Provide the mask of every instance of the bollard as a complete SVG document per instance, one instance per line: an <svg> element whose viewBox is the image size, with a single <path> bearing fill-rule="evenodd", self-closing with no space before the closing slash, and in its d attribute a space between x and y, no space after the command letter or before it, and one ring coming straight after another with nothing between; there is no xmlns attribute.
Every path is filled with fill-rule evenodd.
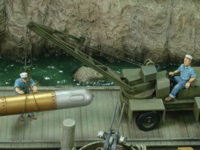
<svg viewBox="0 0 200 150"><path fill-rule="evenodd" d="M65 119L63 122L62 138L61 143L61 149L64 150L72 150L73 146L74 148L74 144L75 128L75 121L72 119Z"/></svg>

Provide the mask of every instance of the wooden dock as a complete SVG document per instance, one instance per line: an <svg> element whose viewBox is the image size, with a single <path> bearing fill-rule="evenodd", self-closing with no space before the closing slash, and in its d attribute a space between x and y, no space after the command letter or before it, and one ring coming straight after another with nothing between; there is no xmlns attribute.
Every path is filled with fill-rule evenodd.
<svg viewBox="0 0 200 150"><path fill-rule="evenodd" d="M75 146L82 146L91 142L99 140L97 134L99 130L107 131L109 127L116 102L119 101L119 87L115 86L111 87L85 87L91 90L94 95L93 102L87 106L78 108L62 109L63 110L50 111L35 113L38 119L36 120L31 120L27 118L27 114L24 115L26 121L22 122L18 121L18 115L4 116L0 117L0 148L18 148L22 149L33 148L46 148L50 149L55 148L60 148L60 139L62 131L62 124L65 119L68 118L74 119L76 123L75 136ZM196 122L192 111L187 111L185 112L167 112L166 117L166 123L161 122L157 128L151 131L145 132L138 129L134 121L131 125L125 113L122 120L119 133L124 136L128 137L128 142L131 142L133 145L138 144L143 144L149 146L200 146L200 124ZM56 87L50 86L48 87L38 87L39 92L51 90L64 90L77 88L81 87L64 86ZM13 87L0 87L0 97L12 95L15 95ZM112 128L116 129L120 113L118 108L117 110L117 114Z"/></svg>

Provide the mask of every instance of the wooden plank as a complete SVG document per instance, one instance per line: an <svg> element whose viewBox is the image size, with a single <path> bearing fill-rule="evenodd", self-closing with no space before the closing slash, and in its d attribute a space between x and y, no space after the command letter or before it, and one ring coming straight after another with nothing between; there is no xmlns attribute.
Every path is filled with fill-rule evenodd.
<svg viewBox="0 0 200 150"><path fill-rule="evenodd" d="M111 91L106 91L101 93L104 95L105 95L104 98L104 103L105 105L106 103L106 108L104 104L104 107L102 107L106 109L106 114L105 114L107 119L105 120L106 124L106 126L107 130L110 126L110 122L111 124L112 117L116 103L116 101L114 105L112 103ZM119 112L119 108L120 104L118 102L118 108L117 106L116 112L113 123L112 129L115 129L116 132L118 122L119 120L119 114L120 116ZM120 129L119 127L119 131L120 133Z"/></svg>
<svg viewBox="0 0 200 150"><path fill-rule="evenodd" d="M186 126L186 122L184 120L184 111L182 114L181 113L177 119L179 123L179 125L181 132L181 137L179 138L187 138L188 136L187 127ZM182 145L190 145L190 142L188 141L182 141L182 143L181 141Z"/></svg>
<svg viewBox="0 0 200 150"><path fill-rule="evenodd" d="M71 109L65 109L65 113L66 111L65 115L65 119L70 118L74 120L75 122L75 133L76 131L76 126L77 124L76 119L77 121L76 116L76 110L80 108L73 108ZM68 114L69 112L69 116L68 118ZM79 113L79 115L80 115L80 114Z"/></svg>
<svg viewBox="0 0 200 150"><path fill-rule="evenodd" d="M88 118L87 113L87 109L83 107L81 107L81 111L82 123L82 131L83 137L81 138L86 139L88 138L87 133L88 135L88 126L87 128L88 125L87 116Z"/></svg>
<svg viewBox="0 0 200 150"><path fill-rule="evenodd" d="M109 110L113 111L112 112L113 115L114 108L113 110L110 109L108 103L107 98L107 94L106 96L107 92L106 90L105 92L101 92L101 98L100 96L101 100L100 98L101 104L102 104L100 108L101 108L101 111L103 111L103 116L100 116L104 118L104 131L107 131L109 129L111 121L109 118L109 115L110 111ZM112 129L113 127L114 129L116 125L114 121ZM102 120L103 122L103 119Z"/></svg>
<svg viewBox="0 0 200 150"><path fill-rule="evenodd" d="M60 141L61 133L62 123L64 122L60 121L60 116L61 110L55 110L54 112L53 110L55 122L55 126L54 131L55 129L55 135L54 140L57 139L59 139Z"/></svg>
<svg viewBox="0 0 200 150"><path fill-rule="evenodd" d="M194 138L195 137L193 129L192 125L193 126L194 126L195 120L194 115L190 114L193 112L189 111L191 112L184 113L184 121L185 121L188 134L188 138L192 140L192 138ZM196 141L191 141L190 143L191 145L195 145L196 143ZM193 120L190 119L194 118L193 119Z"/></svg>
<svg viewBox="0 0 200 150"><path fill-rule="evenodd" d="M103 94L99 91L97 91L95 97L97 98L95 99L97 104L96 108L98 113L98 118L94 119L97 121L95 122L99 122L99 129L97 129L105 132L107 132L109 127L107 127L105 126L105 122L104 113L103 113L105 108L103 109L102 103L104 103L105 102L101 95Z"/></svg>
<svg viewBox="0 0 200 150"><path fill-rule="evenodd" d="M48 111L44 111L43 113L42 111L42 139L41 140L45 142L45 141L49 139L48 138L49 132L48 134L49 130L49 119L50 119L48 114L50 113ZM48 144L46 143L42 143L42 148L44 148L48 146Z"/></svg>
<svg viewBox="0 0 200 150"><path fill-rule="evenodd" d="M96 137L97 133L98 132L94 133L94 121L93 121L95 114L95 110L94 112L93 107L95 107L95 104L93 99L92 103L91 103L83 108L87 109L87 122L88 120L87 129L88 131L87 138L90 139L94 137Z"/></svg>
<svg viewBox="0 0 200 150"><path fill-rule="evenodd" d="M81 113L82 115L81 108L81 107L77 108L74 109L76 113L75 114L75 119L76 123L75 130L75 139L82 139L83 135L82 130L82 117Z"/></svg>
<svg viewBox="0 0 200 150"><path fill-rule="evenodd" d="M100 124L100 118L101 120L98 110L98 106L99 108L98 104L98 100L96 95L97 91L93 91L92 93L94 94L93 102L90 104L91 110L90 110L92 114L92 120L93 128L93 132L90 138L96 138L97 135L100 130L102 130Z"/></svg>
<svg viewBox="0 0 200 150"><path fill-rule="evenodd" d="M37 133L36 127L38 123L41 123L39 121L40 119L38 115L40 114L36 112L34 112L34 114L37 118L37 120L36 120L29 118L28 118L30 122L30 143L23 146L26 146L30 148L31 147L36 147L37 143L31 142L34 141L36 140L36 133L37 135L36 131Z"/></svg>
<svg viewBox="0 0 200 150"><path fill-rule="evenodd" d="M176 122L175 119L176 119L174 115L172 114L174 113L169 113L168 116L169 116L168 121L169 125L168 123L170 131L170 139L171 139L175 138L178 133L174 130L170 130L175 128L174 127L176 123L174 122ZM172 141L172 145L176 145L176 142L174 141Z"/></svg>
<svg viewBox="0 0 200 150"><path fill-rule="evenodd" d="M19 140L26 140L30 141L31 129L31 122L30 118L27 118L28 114L23 114L23 116L25 120L23 122L19 121L17 122L20 122L19 129L18 127ZM20 146L24 147L24 143L22 144L21 142L19 146L22 147Z"/></svg>
<svg viewBox="0 0 200 150"><path fill-rule="evenodd" d="M189 124L190 128L191 126L191 138L193 139L194 138L198 138L199 137L198 132L199 134L198 128L200 127L197 126L195 118L193 112L189 113L191 114L187 114L190 116L188 116ZM199 141L194 141L190 144L195 145L199 145Z"/></svg>
<svg viewBox="0 0 200 150"><path fill-rule="evenodd" d="M7 140L11 141L13 134L13 122L14 124L13 119L13 115L5 117L7 118L7 120L3 120L7 122L7 124L6 127L7 125L6 130L6 135L5 140ZM6 143L7 147L11 148L11 144L7 144Z"/></svg>
<svg viewBox="0 0 200 150"><path fill-rule="evenodd" d="M57 115L58 114L56 118L57 122L56 120L56 130L57 128L56 132L57 136L56 136L59 141L61 142L62 138L61 140L62 135L63 125L63 121L64 121L66 116L65 115L65 109L60 109L62 110L56 110ZM76 133L76 130L75 131Z"/></svg>
<svg viewBox="0 0 200 150"><path fill-rule="evenodd" d="M43 113L41 112L37 113L35 113L35 114L37 118L37 120L35 122L35 135L34 140L42 140L42 133L43 131L41 127L42 127L42 125L43 115L42 117ZM41 146L42 148L41 143L35 143L37 144L33 144L35 145L34 148L41 148Z"/></svg>
<svg viewBox="0 0 200 150"><path fill-rule="evenodd" d="M199 121L196 121L194 124L194 128L196 135L197 138L200 137L200 125Z"/></svg>
<svg viewBox="0 0 200 150"><path fill-rule="evenodd" d="M48 122L48 135L47 140L54 140L55 136L55 120L54 111L48 111L48 115L49 119ZM51 148L52 147L50 141L47 145L48 148Z"/></svg>
<svg viewBox="0 0 200 150"><path fill-rule="evenodd" d="M2 118L1 116L1 122L0 135L0 139L3 140L4 140L6 136L7 124L7 116L3 116ZM6 144L3 143L1 144L2 148L5 148Z"/></svg>
<svg viewBox="0 0 200 150"><path fill-rule="evenodd" d="M13 119L12 130L13 130L12 137L13 142L11 148L15 148L18 147L18 142L17 144L18 138L19 134L18 136L18 130L20 123L18 120L19 115L13 115Z"/></svg>
<svg viewBox="0 0 200 150"><path fill-rule="evenodd" d="M159 125L155 128L156 129L152 131L154 131L154 138L161 139L162 138L162 134L163 134L161 127L160 129L161 125L162 119L160 116L160 121ZM160 141L156 141L156 143L154 144L158 145L162 145L162 142Z"/></svg>
<svg viewBox="0 0 200 150"><path fill-rule="evenodd" d="M35 147L36 143L32 142L33 141L35 140L37 129L36 131L36 126L38 123L38 119L36 120L29 118L30 122L30 136L29 134L30 138L29 136L30 140L30 143L26 146L30 148L31 147ZM35 114L38 118L38 113L34 112L34 116Z"/></svg>
<svg viewBox="0 0 200 150"><path fill-rule="evenodd" d="M164 131L163 131L162 127L163 121L162 123L162 118L159 119L161 119L160 122L160 123L156 129L157 129L158 133L159 134L155 137L160 139L163 140ZM160 143L157 144L163 145L163 142L161 140Z"/></svg>
<svg viewBox="0 0 200 150"><path fill-rule="evenodd" d="M129 133L130 136L128 137L132 139L141 138L141 135L139 134L139 130L136 126L135 124L136 114L133 114L133 120L131 124L129 120L128 120L127 121L128 125L127 123L130 135ZM126 113L127 118L126 116L127 120L128 118L128 116Z"/></svg>
<svg viewBox="0 0 200 150"><path fill-rule="evenodd" d="M181 136L181 131L178 121L178 115L174 115L174 113L172 113L173 119L174 117L173 122L173 128L170 129L174 131L174 136L172 137L176 138L180 138ZM183 143L179 141L176 142L177 145L181 145ZM181 112L177 112L176 114L180 113Z"/></svg>
<svg viewBox="0 0 200 150"><path fill-rule="evenodd" d="M170 117L168 113L167 113L165 117L167 117L165 119L165 123L162 123L160 127L163 131L164 130L163 138L167 140L163 142L163 144L168 145L170 144L166 141L169 139L170 139L170 129L169 125L170 127L169 121L169 117Z"/></svg>
<svg viewBox="0 0 200 150"><path fill-rule="evenodd" d="M148 139L154 138L154 139L158 137L158 127L156 127L156 128L150 131L147 131L148 137ZM153 145L154 143L154 145L158 145L161 143L158 141L154 141ZM149 143L150 145L150 142Z"/></svg>
<svg viewBox="0 0 200 150"><path fill-rule="evenodd" d="M147 140L154 137L154 133L153 135L154 130L148 131L142 131L138 129L141 135L142 139L147 139L143 141L144 145L150 145L150 142ZM153 144L155 144L155 141L153 141Z"/></svg>

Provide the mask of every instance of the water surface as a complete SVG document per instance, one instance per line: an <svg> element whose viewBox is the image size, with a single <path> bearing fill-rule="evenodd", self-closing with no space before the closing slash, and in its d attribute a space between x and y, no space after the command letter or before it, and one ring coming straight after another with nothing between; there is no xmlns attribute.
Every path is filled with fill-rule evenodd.
<svg viewBox="0 0 200 150"><path fill-rule="evenodd" d="M71 56L61 55L58 56L52 55L51 56L38 58L39 59L33 59L33 69L31 73L31 78L32 76L33 80L37 80L44 86L68 85L78 86L81 85L85 85L83 84L78 82L73 79L73 75L77 70L79 68L82 66L86 66L86 65ZM24 63L20 62L18 62L8 59L4 58L0 58L0 86L13 86L16 78L19 78L19 74L24 71ZM118 62L112 63L105 59L101 58L94 58L98 61L114 70L119 73L121 73L121 69L124 68L135 68L138 66L135 66L126 62ZM91 84L96 86L101 85L115 85L113 82L107 79L105 82Z"/></svg>

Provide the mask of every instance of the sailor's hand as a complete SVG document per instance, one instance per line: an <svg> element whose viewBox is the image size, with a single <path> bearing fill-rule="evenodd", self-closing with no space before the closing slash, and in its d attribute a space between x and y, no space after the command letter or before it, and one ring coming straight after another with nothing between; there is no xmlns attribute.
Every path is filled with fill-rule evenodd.
<svg viewBox="0 0 200 150"><path fill-rule="evenodd" d="M37 93L37 91L35 90L33 90L33 93Z"/></svg>
<svg viewBox="0 0 200 150"><path fill-rule="evenodd" d="M37 93L37 86L35 84L33 87L33 93Z"/></svg>
<svg viewBox="0 0 200 150"><path fill-rule="evenodd" d="M20 95L24 94L24 91L20 91L18 92Z"/></svg>
<svg viewBox="0 0 200 150"><path fill-rule="evenodd" d="M185 85L185 87L187 90L190 86L190 83L188 81Z"/></svg>
<svg viewBox="0 0 200 150"><path fill-rule="evenodd" d="M174 76L174 72L169 72L169 75Z"/></svg>

